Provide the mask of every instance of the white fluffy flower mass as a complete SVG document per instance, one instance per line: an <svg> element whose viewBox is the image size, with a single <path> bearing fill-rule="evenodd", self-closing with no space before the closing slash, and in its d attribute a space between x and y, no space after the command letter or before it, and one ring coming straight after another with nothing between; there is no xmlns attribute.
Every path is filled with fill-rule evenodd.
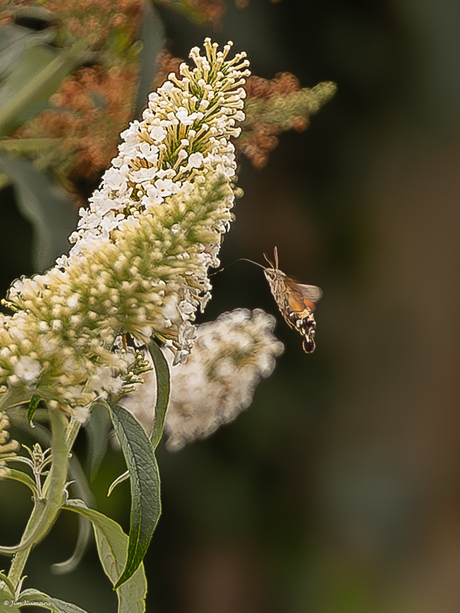
<svg viewBox="0 0 460 613"><path fill-rule="evenodd" d="M141 341L156 337L174 351L176 362L185 360L191 348L195 334L194 320L197 309L203 309L210 296L208 269L219 265L217 257L223 235L229 228L234 200L235 154L230 138L240 134L236 123L242 121L245 92L242 87L249 73L243 52L227 60L231 44L220 50L206 38L204 57L196 47L189 53L196 68L181 64L179 77L173 74L151 97L141 121L134 121L123 134L118 153L90 201L89 209L81 210L78 228L71 238L73 246L69 254L58 259L55 266L44 274L17 280L8 291L7 305L16 312L12 315L0 315L0 383L3 387L0 408L18 401L25 402L36 393L51 406L83 407L96 398L120 393L136 353L128 348L113 350L121 334L129 333Z"/></svg>
<svg viewBox="0 0 460 613"><path fill-rule="evenodd" d="M168 436L167 447L171 450L178 450L188 442L208 436L221 425L229 422L251 404L255 389L261 379L270 376L275 366L275 359L283 352L283 345L273 334L275 319L261 310L239 309L222 314L216 321L199 325L193 350L185 363L171 366L171 393L170 404L166 414L165 429ZM149 434L152 426L156 394L156 383L154 373L147 373L144 384L139 386L138 390L122 399L121 404L131 411Z"/></svg>

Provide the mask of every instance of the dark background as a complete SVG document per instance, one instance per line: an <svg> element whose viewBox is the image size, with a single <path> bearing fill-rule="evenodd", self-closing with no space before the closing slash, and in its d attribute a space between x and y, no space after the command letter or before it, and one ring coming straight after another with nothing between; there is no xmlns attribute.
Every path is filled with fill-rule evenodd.
<svg viewBox="0 0 460 613"><path fill-rule="evenodd" d="M286 345L273 376L259 384L252 407L209 439L171 455L162 448L159 459L163 492L163 515L145 561L149 584L148 611L166 613L452 613L460 612L460 411L459 403L460 125L460 4L454 0L334 1L252 0L247 8L239 11L230 1L220 29L192 25L172 11L162 10L172 54L183 57L208 34L222 44L232 38L237 50L247 50L253 73L269 79L282 70L296 74L304 88L328 79L338 83L337 94L313 119L306 133L284 133L266 168L256 171L243 159L238 180L246 195L236 205L237 219L220 252L223 265L243 256L259 261L278 245L281 269L303 282L321 285L325 295L317 310L317 350L312 356L303 353L299 336L282 322L261 270L242 261L216 277L214 295L202 321L236 307L262 308L278 316L277 335ZM76 532L74 518L63 514L50 537L34 553L27 571L32 585L98 613L115 610L115 598L98 565L93 547L76 573L59 579L50 574L49 566L71 554ZM124 469L119 455L112 450L95 483L99 509L129 527L129 492L125 482L106 500L106 487ZM27 516L28 494L17 484L5 482L0 494L16 501L0 508L0 528L9 545L18 540ZM11 254L12 279L19 272L15 253Z"/></svg>

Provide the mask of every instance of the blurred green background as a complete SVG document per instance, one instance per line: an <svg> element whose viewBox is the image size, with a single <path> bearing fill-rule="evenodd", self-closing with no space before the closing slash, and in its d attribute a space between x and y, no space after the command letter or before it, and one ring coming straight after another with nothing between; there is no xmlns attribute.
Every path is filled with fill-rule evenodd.
<svg viewBox="0 0 460 613"><path fill-rule="evenodd" d="M322 0L251 0L243 10L229 0L219 26L195 25L169 7L158 7L172 54L183 58L208 35L220 43L233 39L236 50L247 50L253 74L270 79L283 70L294 73L305 88L330 79L338 84L338 94L312 119L308 131L284 133L267 166L257 171L243 158L238 180L246 195L237 203L235 223L220 252L223 265L243 256L259 261L278 245L281 269L305 283L319 284L325 294L317 310L317 351L310 356L303 353L299 336L282 322L261 270L242 261L214 278L214 293L203 322L235 307L263 308L278 318L276 334L286 345L273 376L259 384L252 407L206 441L198 442L173 455L161 448L159 458L163 492L163 514L146 559L149 588L147 612L173 613L458 613L460 609L460 412L459 400L460 326L460 4L454 0ZM91 547L79 569L67 577L52 576L49 566L70 556L78 530L74 517L63 514L48 539L33 552L26 583L98 613L115 610L115 598ZM31 229L16 210L10 187L0 192L2 272L5 288L17 276L33 272L30 251ZM106 488L124 468L119 454L111 450L93 486L99 509L129 527L129 489L125 482L106 500ZM18 483L3 482L0 491L0 541L7 545L18 541L27 517L30 499ZM76 447L83 457L87 445L83 436ZM17 220L15 235L3 220Z"/></svg>

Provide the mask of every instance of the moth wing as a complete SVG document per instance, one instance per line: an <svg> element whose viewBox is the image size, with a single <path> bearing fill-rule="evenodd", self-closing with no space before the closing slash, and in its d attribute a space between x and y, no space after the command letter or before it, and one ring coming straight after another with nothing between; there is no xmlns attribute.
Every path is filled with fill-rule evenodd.
<svg viewBox="0 0 460 613"><path fill-rule="evenodd" d="M313 285L298 284L298 288L299 288L302 294L303 298L315 304L317 302L322 298L323 294L322 290L318 287Z"/></svg>
<svg viewBox="0 0 460 613"><path fill-rule="evenodd" d="M288 277L285 278L285 283L290 292L290 300L292 311L298 312L303 311L307 307L313 310L317 301L322 297L322 291L316 286L299 284Z"/></svg>

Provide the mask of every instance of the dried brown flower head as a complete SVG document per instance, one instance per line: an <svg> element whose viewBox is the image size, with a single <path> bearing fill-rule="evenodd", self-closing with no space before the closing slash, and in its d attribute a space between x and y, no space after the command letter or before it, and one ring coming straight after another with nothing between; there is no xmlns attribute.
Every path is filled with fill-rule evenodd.
<svg viewBox="0 0 460 613"><path fill-rule="evenodd" d="M249 158L254 167L260 168L266 165L270 154L278 144L278 136L284 131L291 129L302 131L308 127L310 115L318 111L321 106L331 98L335 91L335 85L328 82L321 83L312 89L301 88L298 80L292 73L278 73L273 79L269 80L254 76L249 79L246 88L248 96L247 105L247 118L243 126L243 133L237 145L238 150Z"/></svg>

